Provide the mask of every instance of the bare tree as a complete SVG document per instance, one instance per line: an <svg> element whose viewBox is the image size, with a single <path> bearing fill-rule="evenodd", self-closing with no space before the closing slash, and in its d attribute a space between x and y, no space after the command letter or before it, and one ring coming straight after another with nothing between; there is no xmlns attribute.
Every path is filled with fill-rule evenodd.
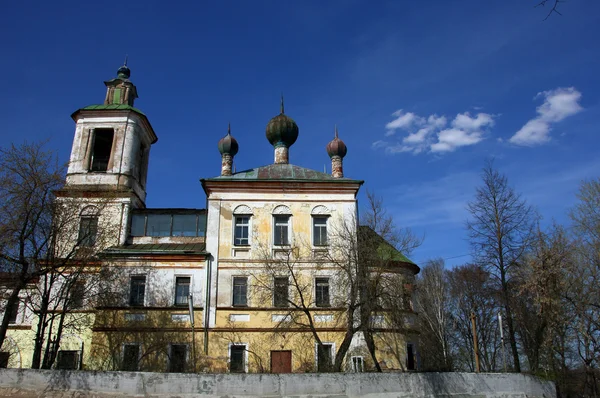
<svg viewBox="0 0 600 398"><path fill-rule="evenodd" d="M421 336L421 348L425 363L424 368L428 370L452 371L451 337L452 321L450 289L443 259L436 259L426 263L416 281L417 294L416 309L419 315L419 321Z"/></svg>
<svg viewBox="0 0 600 398"><path fill-rule="evenodd" d="M492 161L488 161L482 171L482 185L477 188L474 200L466 205L470 216L466 224L475 261L489 272L496 282L501 293L501 298L505 313L508 330L508 337L513 359L514 369L517 373L521 370L515 330L512 300L516 293L515 288L511 280L522 260L523 255L530 243L535 215L534 211L508 183L507 178L494 168Z"/></svg>
<svg viewBox="0 0 600 398"><path fill-rule="evenodd" d="M19 146L12 145L10 148L0 149L0 265L3 271L10 273L14 276L14 282L6 303L6 309L12 309L18 304L20 291L29 283L36 280L49 269L43 265L51 248L53 235L53 218L56 209L54 191L60 187L64 180L64 167L59 164L54 153L45 149L43 143L25 143ZM4 341L11 316L6 310L0 326L0 347Z"/></svg>

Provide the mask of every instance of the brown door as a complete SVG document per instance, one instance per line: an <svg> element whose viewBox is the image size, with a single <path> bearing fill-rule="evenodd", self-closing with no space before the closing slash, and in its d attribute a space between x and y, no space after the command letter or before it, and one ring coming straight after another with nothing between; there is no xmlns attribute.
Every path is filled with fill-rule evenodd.
<svg viewBox="0 0 600 398"><path fill-rule="evenodd" d="M291 351L287 350L288 351L271 351L271 373L291 373L292 368L291 367L291 363L292 355Z"/></svg>

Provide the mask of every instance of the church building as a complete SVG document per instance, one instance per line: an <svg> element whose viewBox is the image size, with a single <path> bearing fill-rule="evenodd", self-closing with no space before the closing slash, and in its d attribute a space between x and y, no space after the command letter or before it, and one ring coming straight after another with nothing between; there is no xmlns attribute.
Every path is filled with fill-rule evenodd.
<svg viewBox="0 0 600 398"><path fill-rule="evenodd" d="M130 69L124 64L113 79L107 81L104 103L85 107L72 114L76 126L65 184L56 194L58 203L77 212L78 227L57 240L87 256L88 278L82 278L79 294L88 297L75 312L80 320L69 323L60 340L60 351L54 367L78 369L174 372L243 372L278 373L327 371L416 370L418 365L416 315L412 308L413 284L419 268L368 227L359 226L357 195L364 181L345 177L343 162L348 150L335 128L332 141L322 144L331 161L331 175L292 164L294 143L301 137L297 123L285 113L282 97L279 113L266 124L266 138L273 147L273 159L263 159L266 165L235 172L234 159L240 148L230 129L215 145L222 158L218 175L199 180L206 195L206 205L193 208L146 208L146 187L151 148L159 140L147 116L134 106L138 90L130 79ZM2 352L9 343L19 347L19 360L11 356L5 366L29 367L36 315L24 313L10 330ZM368 242L370 257L366 259L364 242Z"/></svg>

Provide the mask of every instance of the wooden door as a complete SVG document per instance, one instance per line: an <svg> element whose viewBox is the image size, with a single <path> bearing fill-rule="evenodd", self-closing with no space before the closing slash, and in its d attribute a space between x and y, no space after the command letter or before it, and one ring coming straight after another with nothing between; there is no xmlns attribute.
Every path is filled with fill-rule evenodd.
<svg viewBox="0 0 600 398"><path fill-rule="evenodd" d="M271 373L291 373L292 369L291 365L292 355L291 350L283 350L279 351L271 351Z"/></svg>

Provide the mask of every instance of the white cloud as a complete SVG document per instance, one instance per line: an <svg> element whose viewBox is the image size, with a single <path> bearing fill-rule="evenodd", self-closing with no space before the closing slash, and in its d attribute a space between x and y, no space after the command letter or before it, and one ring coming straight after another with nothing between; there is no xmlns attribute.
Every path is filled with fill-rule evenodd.
<svg viewBox="0 0 600 398"><path fill-rule="evenodd" d="M583 110L579 102L582 94L573 87L568 88L559 88L538 93L534 99L543 97L545 102L536 109L538 116L530 120L508 140L513 144L525 146L532 146L542 144L550 140L551 125L560 121Z"/></svg>
<svg viewBox="0 0 600 398"><path fill-rule="evenodd" d="M448 120L447 116L434 114L424 117L411 112L399 110L393 114L396 118L387 124L385 136L389 137L395 134L399 129L407 134L402 137L400 142L388 142L380 140L373 144L374 148L384 148L387 153L411 152L415 154L426 152L449 152L463 146L473 145L483 140L488 129L494 125L494 115L479 112L476 116L471 116L469 112L458 114L451 122L452 128L447 128Z"/></svg>

